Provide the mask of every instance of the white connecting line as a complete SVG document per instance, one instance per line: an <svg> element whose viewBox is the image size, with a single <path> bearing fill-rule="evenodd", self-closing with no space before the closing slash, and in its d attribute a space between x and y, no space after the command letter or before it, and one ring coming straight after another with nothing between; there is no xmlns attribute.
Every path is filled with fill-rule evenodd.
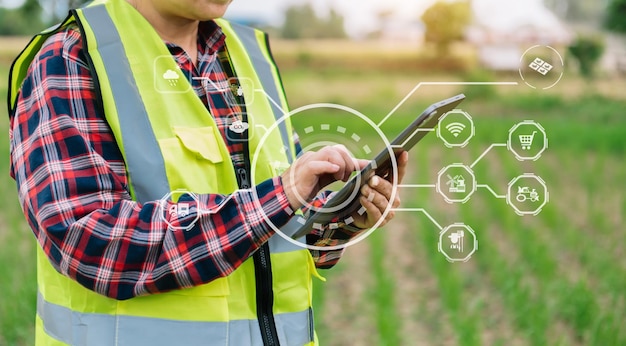
<svg viewBox="0 0 626 346"><path fill-rule="evenodd" d="M426 85L519 85L519 82L420 82L398 103L384 119L377 124L378 128L393 115L422 85L428 86Z"/></svg>
<svg viewBox="0 0 626 346"><path fill-rule="evenodd" d="M403 184L401 185L397 185L398 188L436 188L436 184Z"/></svg>
<svg viewBox="0 0 626 346"><path fill-rule="evenodd" d="M496 143L494 144L493 144L484 151L469 167L472 168L493 148L496 147L505 147L508 145L505 143Z"/></svg>
<svg viewBox="0 0 626 346"><path fill-rule="evenodd" d="M422 208L394 208L396 209L391 209L391 211L398 212L421 212L425 214L428 218L440 231L444 229L443 228L426 210Z"/></svg>
<svg viewBox="0 0 626 346"><path fill-rule="evenodd" d="M436 130L433 128L418 128L408 138L402 144L396 145L391 145L392 149L399 148L403 148L417 133L422 132L433 132Z"/></svg>
<svg viewBox="0 0 626 346"><path fill-rule="evenodd" d="M491 192L493 196L499 199L505 199L506 197L506 195L500 195L495 192L489 185L485 184L476 184L477 188L484 188Z"/></svg>
<svg viewBox="0 0 626 346"><path fill-rule="evenodd" d="M287 114L283 109L281 105L277 104L279 103L273 99L265 90L261 89L254 89L255 92L262 92L266 97L276 108L280 110L283 115L283 116Z"/></svg>

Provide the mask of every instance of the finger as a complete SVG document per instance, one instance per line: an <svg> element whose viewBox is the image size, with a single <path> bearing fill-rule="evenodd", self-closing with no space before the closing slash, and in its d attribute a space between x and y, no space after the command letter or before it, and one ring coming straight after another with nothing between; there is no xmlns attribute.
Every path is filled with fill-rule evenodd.
<svg viewBox="0 0 626 346"><path fill-rule="evenodd" d="M386 223L392 220L395 216L395 212L393 211L389 211L385 217L385 223Z"/></svg>
<svg viewBox="0 0 626 346"><path fill-rule="evenodd" d="M382 214L380 210L371 202L366 198L362 195L360 198L361 205L365 208L367 215L367 227L372 227L382 216Z"/></svg>
<svg viewBox="0 0 626 346"><path fill-rule="evenodd" d="M345 164L344 175L341 180L346 181L347 181L351 174L356 170L355 159L351 157L350 153L344 145L334 145L333 147L341 156Z"/></svg>
<svg viewBox="0 0 626 346"><path fill-rule="evenodd" d="M404 151L398 158L397 162L398 164L398 184L401 183L406 173L407 168L408 164L408 160L409 156L407 151Z"/></svg>
<svg viewBox="0 0 626 346"><path fill-rule="evenodd" d="M332 147L326 147L318 152L320 157L320 159L324 159L340 167L335 173L334 172L333 177L337 180L343 180L345 173L345 167L346 169L345 161L340 152Z"/></svg>
<svg viewBox="0 0 626 346"><path fill-rule="evenodd" d="M378 192L382 194L390 201L391 197L393 190L393 184L387 180L382 178L378 176L374 176L368 181L368 185Z"/></svg>
<svg viewBox="0 0 626 346"><path fill-rule="evenodd" d="M318 176L326 174L336 174L340 170L340 166L331 162L327 161L313 160L306 163L307 168L305 168L315 175Z"/></svg>
<svg viewBox="0 0 626 346"><path fill-rule="evenodd" d="M401 204L401 199L396 194L396 198L395 196L394 201L392 205L393 208L399 208Z"/></svg>
<svg viewBox="0 0 626 346"><path fill-rule="evenodd" d="M381 213L385 211L389 205L389 200L383 195L379 192L373 189L368 186L364 186L361 190L362 195L369 201L377 207Z"/></svg>

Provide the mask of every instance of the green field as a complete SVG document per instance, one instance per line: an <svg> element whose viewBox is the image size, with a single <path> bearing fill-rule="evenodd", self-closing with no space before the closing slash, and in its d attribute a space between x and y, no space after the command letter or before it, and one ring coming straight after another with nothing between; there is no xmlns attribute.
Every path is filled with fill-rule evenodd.
<svg viewBox="0 0 626 346"><path fill-rule="evenodd" d="M400 188L404 208L423 208L442 226L461 221L475 230L481 247L467 263L449 263L437 250L439 229L424 213L416 211L397 212L397 219L359 244L348 248L338 267L321 273L328 279L327 283L316 282L318 293L315 299L318 333L323 345L626 345L626 184L626 118L622 115L626 105L626 80L607 76L589 84L568 70L559 85L546 92L535 91L524 85L491 87L448 85L420 87L380 129L391 138L427 104L463 91L469 96L461 108L473 116L477 133L465 149L447 149L435 135L429 135L411 154L411 166L405 184L434 184L440 168L455 163L471 164L493 143L506 143L509 128L523 120L534 119L545 128L551 145L536 162L520 162L504 147L493 148L474 168L478 182L490 185L497 194L504 194L509 181L520 174L532 172L546 180L551 200L537 216L518 216L505 201L480 188L466 204L447 204L434 188ZM421 81L519 81L519 75L474 74L470 76L413 72L384 74L379 70L343 71L330 67L320 70L291 67L282 73L292 108L319 102L337 103L356 109L378 123ZM0 194L3 198L0 216L0 345L32 345L35 302L34 242L17 203L14 181L8 177L9 170L6 108L1 107L0 118ZM337 119L334 112L319 109L293 119L306 145L303 129L310 121L331 123ZM372 143L377 142L362 121L342 124ZM8 64L0 63L0 80L6 80ZM5 100L6 84L0 84L0 99Z"/></svg>

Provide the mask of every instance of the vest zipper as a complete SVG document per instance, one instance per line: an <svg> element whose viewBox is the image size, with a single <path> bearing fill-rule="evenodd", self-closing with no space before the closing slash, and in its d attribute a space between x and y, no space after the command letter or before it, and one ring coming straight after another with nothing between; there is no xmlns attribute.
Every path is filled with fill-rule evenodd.
<svg viewBox="0 0 626 346"><path fill-rule="evenodd" d="M272 277L269 246L268 243L264 243L253 256L255 269L256 287L256 300L257 316L262 337L265 346L279 346L278 334L276 328L273 312L273 300Z"/></svg>
<svg viewBox="0 0 626 346"><path fill-rule="evenodd" d="M253 258L255 273L256 303L257 317L264 346L279 346L280 344L273 314L273 306L274 300L272 284L272 276L269 244L266 242L254 253ZM243 189L251 188L251 181L250 177L251 167L249 155L248 129L238 137L242 141L244 153L244 163L243 167L236 168L236 175L238 182L238 186ZM244 122L248 122L247 115L244 111L242 117ZM240 104L243 104L243 97L239 96Z"/></svg>

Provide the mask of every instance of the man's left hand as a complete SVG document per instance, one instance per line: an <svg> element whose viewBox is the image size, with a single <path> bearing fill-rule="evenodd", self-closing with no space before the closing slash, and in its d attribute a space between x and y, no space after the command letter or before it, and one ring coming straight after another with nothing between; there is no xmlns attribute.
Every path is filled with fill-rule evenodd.
<svg viewBox="0 0 626 346"><path fill-rule="evenodd" d="M379 176L375 175L368 182L368 184L363 185L361 189L360 203L367 211L361 215L356 211L352 216L354 220L353 226L363 229L371 228L377 223L391 202L392 208L397 208L400 204L400 200L398 192L394 197L394 200L390 202L393 190L393 186L392 182ZM404 152L397 158L397 172L398 184L400 184L405 174L408 161L408 152ZM379 226L381 227L394 218L395 214L391 209ZM393 178L390 175L389 179Z"/></svg>

